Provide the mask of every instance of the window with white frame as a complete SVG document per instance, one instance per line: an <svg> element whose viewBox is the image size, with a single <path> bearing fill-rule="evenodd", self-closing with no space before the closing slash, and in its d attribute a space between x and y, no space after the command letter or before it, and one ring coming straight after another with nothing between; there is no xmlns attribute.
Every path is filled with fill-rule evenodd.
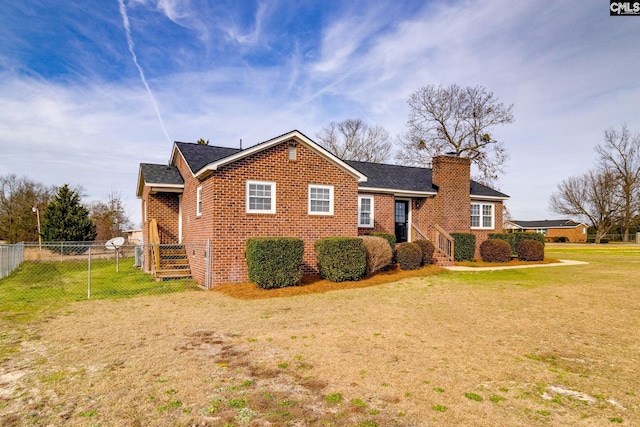
<svg viewBox="0 0 640 427"><path fill-rule="evenodd" d="M259 181L247 181L246 190L246 213L275 213L276 209L276 186L275 182Z"/></svg>
<svg viewBox="0 0 640 427"><path fill-rule="evenodd" d="M374 227L374 201L373 196L359 196L358 201L358 227Z"/></svg>
<svg viewBox="0 0 640 427"><path fill-rule="evenodd" d="M197 188L196 195L196 216L201 216L202 214L202 186L198 186Z"/></svg>
<svg viewBox="0 0 640 427"><path fill-rule="evenodd" d="M471 228L480 229L494 229L494 204L490 203L471 203Z"/></svg>
<svg viewBox="0 0 640 427"><path fill-rule="evenodd" d="M546 236L547 234L547 229L545 228L538 228L537 230L536 228L536 233L542 234Z"/></svg>
<svg viewBox="0 0 640 427"><path fill-rule="evenodd" d="M333 215L333 195L334 191L333 186L310 184L308 194L308 213L314 215Z"/></svg>

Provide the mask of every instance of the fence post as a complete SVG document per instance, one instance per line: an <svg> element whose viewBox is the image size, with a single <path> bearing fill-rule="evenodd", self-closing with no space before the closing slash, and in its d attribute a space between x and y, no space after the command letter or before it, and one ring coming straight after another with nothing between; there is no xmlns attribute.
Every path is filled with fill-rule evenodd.
<svg viewBox="0 0 640 427"><path fill-rule="evenodd" d="M211 288L211 266L212 262L211 253L211 244L210 239L207 239L206 254L207 254L206 259L206 270L205 288L208 290L212 289Z"/></svg>
<svg viewBox="0 0 640 427"><path fill-rule="evenodd" d="M89 246L88 255L88 282L87 295L87 299L90 299L91 295L91 246Z"/></svg>

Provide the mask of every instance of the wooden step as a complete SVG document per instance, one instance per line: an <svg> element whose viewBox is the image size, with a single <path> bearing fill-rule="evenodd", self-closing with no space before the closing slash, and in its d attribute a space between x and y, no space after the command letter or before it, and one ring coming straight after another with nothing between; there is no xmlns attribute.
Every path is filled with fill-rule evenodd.
<svg viewBox="0 0 640 427"><path fill-rule="evenodd" d="M164 269L156 271L156 279L159 280L169 279L192 278L190 269Z"/></svg>
<svg viewBox="0 0 640 427"><path fill-rule="evenodd" d="M456 264L453 261L449 260L447 256L441 252L435 251L432 258L433 258L434 264L445 267L448 266L452 266Z"/></svg>
<svg viewBox="0 0 640 427"><path fill-rule="evenodd" d="M186 278L190 278L192 277L189 263L185 247L177 244L176 246L160 247L160 266L155 274L156 280L162 280Z"/></svg>

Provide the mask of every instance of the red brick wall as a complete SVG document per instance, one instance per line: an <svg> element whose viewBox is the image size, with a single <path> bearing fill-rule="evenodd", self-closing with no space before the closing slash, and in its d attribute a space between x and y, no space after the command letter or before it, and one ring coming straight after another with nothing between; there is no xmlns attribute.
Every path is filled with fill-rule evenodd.
<svg viewBox="0 0 640 427"><path fill-rule="evenodd" d="M358 229L358 235L365 235L372 232L383 232L393 234L395 233L394 214L395 205L394 204L395 197L389 194L373 193L359 193L361 195L373 196L374 216L374 226L370 228L368 227L362 227Z"/></svg>
<svg viewBox="0 0 640 427"><path fill-rule="evenodd" d="M503 205L501 201L495 201L489 202L483 201L480 203L492 203L494 206L494 229L484 229L480 230L476 229L472 229L471 231L476 237L476 246L475 257L480 259L480 255L479 248L481 243L488 239L488 235L492 233L502 233L503 215ZM470 217L470 211L469 213L469 219Z"/></svg>
<svg viewBox="0 0 640 427"><path fill-rule="evenodd" d="M285 236L302 238L305 244L304 269L306 273L317 271L313 243L318 239L329 236L354 236L358 235L357 220L357 180L343 171L302 144L298 144L296 161L289 161L287 143L283 143L218 169L201 182L193 177L180 155L176 164L185 180L185 187L183 199L183 242L187 245L191 243L202 244L211 239L212 284L247 281L245 254L246 240L251 237L266 236ZM260 214L246 213L246 180L271 181L276 182L276 214ZM329 216L308 215L308 184L334 185L334 214ZM192 270L195 279L202 283L205 269L204 251L188 250ZM195 197L197 185L202 185L202 217L196 217Z"/></svg>
<svg viewBox="0 0 640 427"><path fill-rule="evenodd" d="M144 187L142 195L142 219L143 239L145 244L149 244L149 220L156 218L158 225L158 233L161 244L168 244L177 243L178 239L178 223L179 201L177 193L162 193L150 194L150 187ZM144 267L145 271L150 271L150 266L149 261L151 258L148 246L144 258ZM145 203L147 213L145 222Z"/></svg>
<svg viewBox="0 0 640 427"><path fill-rule="evenodd" d="M434 200L434 222L450 233L455 232L470 232L470 207L471 203L470 192L470 160L462 157L446 156L438 156L433 159L432 166L432 181L439 188Z"/></svg>

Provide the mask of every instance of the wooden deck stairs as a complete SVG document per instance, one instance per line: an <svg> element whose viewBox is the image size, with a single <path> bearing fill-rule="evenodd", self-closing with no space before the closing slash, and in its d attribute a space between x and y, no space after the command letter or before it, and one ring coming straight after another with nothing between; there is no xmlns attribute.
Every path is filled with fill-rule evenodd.
<svg viewBox="0 0 640 427"><path fill-rule="evenodd" d="M151 267L157 281L171 279L192 278L190 267L186 251L184 245L172 245L160 244L160 240L158 231L158 227L156 219L151 219L149 226L149 239L151 244L152 258Z"/></svg>
<svg viewBox="0 0 640 427"><path fill-rule="evenodd" d="M192 277L186 251L184 245L158 245L159 253L159 265L156 269L155 276L157 280L188 278Z"/></svg>
<svg viewBox="0 0 640 427"><path fill-rule="evenodd" d="M455 265L454 261L451 260L446 254L441 251L435 248L432 258L434 264L442 267L453 266Z"/></svg>

